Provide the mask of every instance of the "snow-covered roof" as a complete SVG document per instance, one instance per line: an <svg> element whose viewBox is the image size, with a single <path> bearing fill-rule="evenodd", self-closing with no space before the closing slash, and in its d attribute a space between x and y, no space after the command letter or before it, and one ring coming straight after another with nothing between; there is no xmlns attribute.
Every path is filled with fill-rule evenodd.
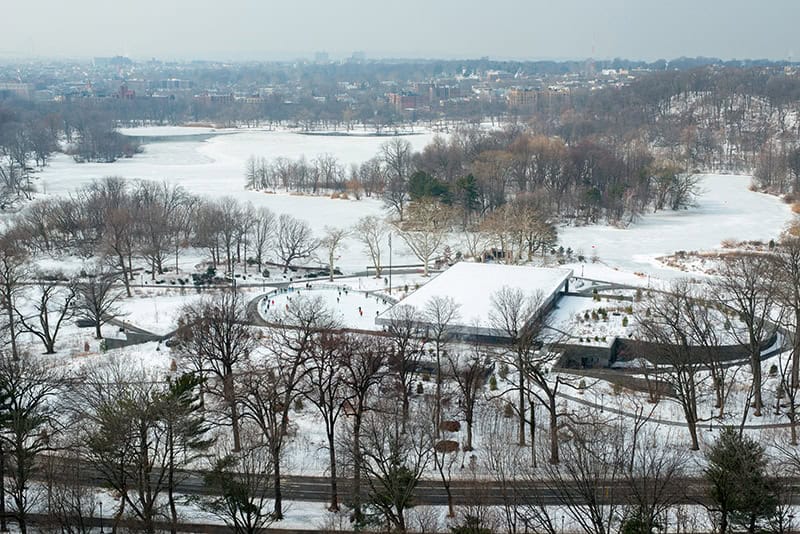
<svg viewBox="0 0 800 534"><path fill-rule="evenodd" d="M550 297L562 288L573 271L569 269L545 268L487 263L458 262L397 304L415 307L419 312L423 312L427 303L434 297L451 297L458 306L459 317L452 326L454 331L465 334L500 335L491 328L490 313L492 309L492 296L505 287L521 290L531 296L542 293L542 304L550 303ZM390 310L381 314L375 321L379 324L388 324Z"/></svg>

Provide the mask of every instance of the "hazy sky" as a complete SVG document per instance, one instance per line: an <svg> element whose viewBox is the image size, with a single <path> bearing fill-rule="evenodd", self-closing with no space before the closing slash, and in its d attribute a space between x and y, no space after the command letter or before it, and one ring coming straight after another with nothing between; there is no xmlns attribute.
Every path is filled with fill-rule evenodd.
<svg viewBox="0 0 800 534"><path fill-rule="evenodd" d="M517 58L610 58L651 59L701 55L728 58L796 59L800 54L800 0L70 0L0 0L0 58L27 56L86 57L123 54L134 58L191 59L290 59L326 50L334 59L362 49L368 57Z"/></svg>

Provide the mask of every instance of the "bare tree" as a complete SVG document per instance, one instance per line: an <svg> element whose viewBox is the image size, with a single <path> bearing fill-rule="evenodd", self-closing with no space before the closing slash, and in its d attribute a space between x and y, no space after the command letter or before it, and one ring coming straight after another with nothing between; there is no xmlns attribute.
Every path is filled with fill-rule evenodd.
<svg viewBox="0 0 800 534"><path fill-rule="evenodd" d="M699 443L697 434L698 412L698 400L704 378L701 372L704 368L703 359L698 346L693 346L692 330L686 319L686 310L696 306L689 284L685 281L675 281L667 293L652 293L647 302L648 314L641 314L637 319L639 335L651 343L648 348L654 363L663 367L662 377L670 386L683 411L691 439L691 450L699 450Z"/></svg>
<svg viewBox="0 0 800 534"><path fill-rule="evenodd" d="M443 358L447 358L447 348L451 338L453 323L459 319L459 306L452 297L433 296L425 305L422 313L427 332L426 336L432 345L432 350L436 365L436 379L435 402L433 409L434 437L438 439L442 416L442 410Z"/></svg>
<svg viewBox="0 0 800 534"><path fill-rule="evenodd" d="M423 344L419 339L420 334L419 327L420 318L415 308L407 305L400 304L391 308L388 313L388 320L387 333L391 342L391 351L389 357L389 367L397 380L397 388L401 395L402 401L402 413L404 423L408 421L410 404L409 400L414 379L418 371L419 362L423 352Z"/></svg>
<svg viewBox="0 0 800 534"><path fill-rule="evenodd" d="M329 281L334 281L334 275L336 256L337 251L344 247L344 241L349 235L349 231L341 228L335 228L326 226L324 230L324 234L319 243L321 247L326 252L329 275Z"/></svg>
<svg viewBox="0 0 800 534"><path fill-rule="evenodd" d="M618 427L595 420L571 426L571 439L566 440L562 451L563 461L558 464L545 464L543 482L554 494L567 515L587 534L609 534L617 531L618 521L620 482L625 475L624 448L624 438Z"/></svg>
<svg viewBox="0 0 800 534"><path fill-rule="evenodd" d="M276 222L274 214L267 208L263 207L259 207L255 212L255 217L252 228L252 243L256 260L260 271L263 269L263 262L268 248L274 238Z"/></svg>
<svg viewBox="0 0 800 534"><path fill-rule="evenodd" d="M780 242L776 259L776 267L775 272L779 278L778 293L778 303L788 311L783 316L787 332L791 338L791 348L789 361L785 361L781 357L781 364L782 388L789 401L789 410L787 415L790 421L791 437L791 445L797 445L798 401L800 401L800 325L800 238L790 234L785 236Z"/></svg>
<svg viewBox="0 0 800 534"><path fill-rule="evenodd" d="M1 478L3 490L0 494L5 500L5 478L9 477L10 485L9 491L14 515L22 533L27 532L28 516L38 503L30 484L40 469L39 457L44 453L55 449L52 440L61 426L59 420L60 410L55 401L59 394L62 383L58 375L33 357L21 354L18 359L3 353L0 356L0 389L5 397L2 409L2 431L0 435L0 453L3 457L2 468L8 461L8 470Z"/></svg>
<svg viewBox="0 0 800 534"><path fill-rule="evenodd" d="M351 504L354 511L354 519L357 525L363 522L361 483L362 473L361 440L364 418L370 407L375 390L383 378L381 371L390 352L390 344L381 338L359 337L351 336L339 362L346 390L346 403L349 407L352 419L352 450L353 476Z"/></svg>
<svg viewBox="0 0 800 534"><path fill-rule="evenodd" d="M382 254L384 243L389 235L390 229L381 218L373 216L365 216L360 219L353 229L354 236L360 241L371 260L375 271L375 277L380 279L383 268L382 263Z"/></svg>
<svg viewBox="0 0 800 534"><path fill-rule="evenodd" d="M522 290L505 287L492 297L492 306L489 316L492 327L510 339L510 345L513 352L512 363L519 373L516 387L518 394L517 414L519 422L518 440L519 446L524 446L526 442L525 432L526 388L526 366L530 354L533 350L538 332L535 328L528 328L528 323L534 318L542 299L541 293L534 296L526 295Z"/></svg>
<svg viewBox="0 0 800 534"><path fill-rule="evenodd" d="M408 178L411 173L411 165L412 149L411 145L407 140L400 138L394 138L381 146L381 158L386 166L387 182L383 196L385 205L396 212L398 218L402 223L404 216L405 204L407 200L407 184Z"/></svg>
<svg viewBox="0 0 800 534"><path fill-rule="evenodd" d="M273 477L271 452L269 447L246 437L242 450L237 452L221 449L213 462L211 471L205 475L205 485L213 491L211 496L200 498L201 507L217 516L236 534L257 534L267 528L277 519L268 509L269 500L268 489Z"/></svg>
<svg viewBox="0 0 800 534"><path fill-rule="evenodd" d="M313 237L311 228L307 222L299 220L287 214L281 214L278 220L278 225L276 245L279 258L285 266L284 273L290 268L293 261L310 257L319 246L319 242Z"/></svg>
<svg viewBox="0 0 800 534"><path fill-rule="evenodd" d="M322 332L317 338L312 349L308 372L305 377L309 387L303 394L317 409L324 422L329 456L329 474L331 490L329 511L339 511L338 474L338 467L335 443L336 430L339 417L343 413L347 393L346 376L340 365L344 354L349 353L348 340L344 335L328 332Z"/></svg>
<svg viewBox="0 0 800 534"><path fill-rule="evenodd" d="M7 233L0 235L0 300L7 319L6 328L9 334L12 357L16 359L19 355L17 344L18 329L15 314L16 301L22 289L22 284L27 278L27 254L13 234Z"/></svg>
<svg viewBox="0 0 800 534"><path fill-rule="evenodd" d="M423 275L428 277L430 261L443 245L452 222L452 209L433 199L422 199L409 206L407 220L397 225L398 233L413 253L423 263Z"/></svg>
<svg viewBox="0 0 800 534"><path fill-rule="evenodd" d="M410 428L404 433L402 429L401 413L396 410L396 405L391 403L385 409L371 412L366 423L361 454L364 460L364 468L370 493L370 504L385 520L393 528L401 532L406 532L406 510L413 506L413 492L430 461L432 450L429 434L422 428Z"/></svg>
<svg viewBox="0 0 800 534"><path fill-rule="evenodd" d="M27 317L18 309L16 310L21 331L27 332L35 336L43 343L46 355L55 353L56 340L62 324L65 319L70 320L74 314L73 302L76 297L76 286L71 282L63 285L43 280L41 274L37 276L40 280L36 287L38 294L38 300L32 301L35 312L35 318Z"/></svg>
<svg viewBox="0 0 800 534"><path fill-rule="evenodd" d="M102 339L101 327L119 314L118 304L123 295L116 287L116 283L118 274L109 270L103 266L97 266L85 276L75 280L76 297L75 302L77 316L92 323L95 328L96 339Z"/></svg>
<svg viewBox="0 0 800 534"><path fill-rule="evenodd" d="M160 394L160 387L144 369L137 373L121 365L112 364L109 368L96 370L93 377L80 394L84 400L81 415L87 458L92 466L97 469L104 482L120 495L121 501L118 518L126 506L143 524L146 532L155 533L155 521L161 510L160 498L166 490L167 464L166 434L163 426L158 423L162 406L158 406Z"/></svg>
<svg viewBox="0 0 800 534"><path fill-rule="evenodd" d="M241 447L239 415L234 377L235 370L246 361L255 345L255 338L251 327L245 323L246 312L245 305L240 294L232 290L225 290L196 304L188 305L183 309L179 322L178 336L181 350L188 355L201 377L213 376L222 382L221 396L228 410L233 433L234 451Z"/></svg>
<svg viewBox="0 0 800 534"><path fill-rule="evenodd" d="M626 521L638 525L641 531L650 532L657 528L664 528L668 519L669 510L678 503L681 496L681 484L685 471L684 467L688 459L686 452L669 445L669 438L653 429L636 439L628 440L627 447L630 448L631 463L625 475L625 484L629 492L629 500L634 509Z"/></svg>
<svg viewBox="0 0 800 534"><path fill-rule="evenodd" d="M302 296L292 300L291 304L278 319L268 339L269 361L264 363L262 371L245 373L241 400L244 410L243 415L254 422L262 433L272 452L274 487L274 520L283 520L283 502L281 490L281 459L289 422L289 411L295 400L303 394L302 385L310 367L306 363L311 359L319 334L332 329L337 325L320 298L310 299Z"/></svg>
<svg viewBox="0 0 800 534"><path fill-rule="evenodd" d="M738 328L731 328L740 343L746 346L749 352L752 379L754 416L761 416L763 406L762 391L761 344L774 329L769 317L778 295L778 278L774 274L775 263L772 257L760 254L739 254L726 256L721 263L718 280L714 288L714 296L716 300L733 311L744 325L744 331Z"/></svg>
<svg viewBox="0 0 800 534"><path fill-rule="evenodd" d="M476 344L467 352L450 350L447 354L449 372L458 387L462 400L461 404L467 429L467 437L463 449L466 453L473 449L473 433L476 404L481 393L487 371L486 358L482 352L480 346Z"/></svg>

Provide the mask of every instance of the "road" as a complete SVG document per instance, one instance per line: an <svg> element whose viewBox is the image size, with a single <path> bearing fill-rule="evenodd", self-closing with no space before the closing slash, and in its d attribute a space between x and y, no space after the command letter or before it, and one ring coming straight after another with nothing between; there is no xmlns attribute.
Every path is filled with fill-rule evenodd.
<svg viewBox="0 0 800 534"><path fill-rule="evenodd" d="M478 501L487 505L502 505L510 499L519 504L562 505L562 494L570 495L581 501L578 484L557 485L543 480L523 480L509 481L504 485L492 479L482 480L452 480L451 489L456 505ZM308 476L288 476L282 478L282 498L288 501L327 502L330 497L330 483L328 477ZM672 490L677 504L697 504L707 502L708 487L700 478L679 478L672 483ZM447 505L447 494L440 479L426 479L419 482L413 494L416 504L433 505ZM610 503L621 504L631 502L631 493L625 481L617 480L599 484L597 498ZM202 471L184 471L179 478L177 492L187 495L210 495L209 489L204 482ZM87 463L83 463L79 470L82 484L95 487L104 487L104 482L98 471ZM339 497L348 495L352 486L352 479L338 479ZM800 490L800 479L784 479L780 483ZM271 495L271 488L264 492L267 496ZM366 487L366 483L362 482L362 487ZM795 501L800 504L800 497ZM63 472L73 471L64 469Z"/></svg>

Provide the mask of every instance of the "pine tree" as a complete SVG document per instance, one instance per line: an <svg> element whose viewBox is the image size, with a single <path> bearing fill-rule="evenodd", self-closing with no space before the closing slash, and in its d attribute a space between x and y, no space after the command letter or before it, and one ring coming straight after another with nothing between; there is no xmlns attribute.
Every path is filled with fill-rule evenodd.
<svg viewBox="0 0 800 534"><path fill-rule="evenodd" d="M755 532L759 524L773 515L778 507L774 483L766 474L768 466L764 448L754 440L731 428L724 428L716 442L708 451L706 455L708 466L705 471L705 476L710 485L710 497L717 506L716 510L720 516L719 534L726 534L731 523L746 528L748 532Z"/></svg>

